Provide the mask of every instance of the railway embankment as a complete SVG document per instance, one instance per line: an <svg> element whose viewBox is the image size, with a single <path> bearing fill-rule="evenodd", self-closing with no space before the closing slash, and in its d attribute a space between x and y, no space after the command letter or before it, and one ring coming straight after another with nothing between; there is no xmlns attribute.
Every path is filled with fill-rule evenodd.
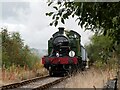
<svg viewBox="0 0 120 90"><path fill-rule="evenodd" d="M113 80L116 75L116 72L113 70L109 71L105 70L98 69L100 70L92 68L90 69L82 72L78 72L74 77L74 75L67 79L63 82L62 82L52 88L94 88L94 89L98 88L103 89L106 84L109 84L108 81L112 81L111 82L114 87L115 82L116 84L115 80Z"/></svg>
<svg viewBox="0 0 120 90"><path fill-rule="evenodd" d="M98 88L106 90L109 89L116 90L115 87L116 89L117 82L117 78L115 78L116 74L117 73L113 70L109 71L110 70L104 70L92 68L89 69L84 71L77 72L77 73L70 76L69 78L65 79L60 79L60 77L50 77L43 79L36 80L36 79L32 81L31 79L30 81L32 82L28 82L28 84L24 85L26 84L20 84L22 85L19 87L24 88L30 87L28 88L33 88L32 86L39 88L44 88L42 89L50 87L51 88L91 88L96 89ZM10 86L13 87L13 88L19 86L17 84L13 86L14 85ZM39 85L44 85L42 86ZM25 86L22 86L23 85Z"/></svg>

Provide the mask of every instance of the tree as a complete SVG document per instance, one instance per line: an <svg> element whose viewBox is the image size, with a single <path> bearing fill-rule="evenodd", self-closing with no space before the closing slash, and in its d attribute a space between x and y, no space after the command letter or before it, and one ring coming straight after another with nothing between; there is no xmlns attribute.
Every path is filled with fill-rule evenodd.
<svg viewBox="0 0 120 90"><path fill-rule="evenodd" d="M109 50L111 46L112 42L112 41L109 37L102 35L97 36L96 34L94 35L93 35L91 39L90 38L91 42L89 45L86 45L86 49L89 56L89 60L90 58L91 62L95 63L93 62L101 62L102 65L108 65L110 61L111 60L112 60L114 56L112 51L111 53L110 50Z"/></svg>
<svg viewBox="0 0 120 90"><path fill-rule="evenodd" d="M26 45L24 45L24 43L22 39L21 38L20 34L18 32L14 32L12 33L8 32L6 28L3 28L1 32L0 31L0 35L2 39L2 67L8 68L13 65L13 64L17 66L20 65L21 67L26 66L28 66L31 70L32 66L37 62L35 61L39 61L39 60L38 56L35 55L31 53L31 52L28 46Z"/></svg>
<svg viewBox="0 0 120 90"><path fill-rule="evenodd" d="M101 69L105 70L107 69L111 71L111 70L115 70L116 72L116 68L118 71L118 65L117 67L118 63L117 61L116 54L114 52L110 52L109 48L111 47L112 41L108 36L100 35L99 36L95 34L96 35L94 35L90 38L91 42L91 43L85 46L86 49L89 56L90 61L90 65L91 64L97 68L101 68ZM120 49L120 46L115 47ZM116 52L120 52L119 50ZM119 78L119 73L118 76Z"/></svg>
<svg viewBox="0 0 120 90"><path fill-rule="evenodd" d="M90 3L92 2L87 3L79 2L57 2L57 4L54 4L53 7L56 11L51 11L53 12L46 13L46 15L51 16L53 20L50 24L51 25L55 24L53 25L57 26L58 22L59 19L63 24L65 24L65 20L70 18L72 15L73 19L76 15L77 18L76 21L78 21L78 25L82 27L85 27L86 30L90 30L98 33L103 33L101 34L107 35L112 37L114 41L114 43L120 43L120 2L105 2L97 3L99 2ZM51 5L52 4L51 2L47 5Z"/></svg>

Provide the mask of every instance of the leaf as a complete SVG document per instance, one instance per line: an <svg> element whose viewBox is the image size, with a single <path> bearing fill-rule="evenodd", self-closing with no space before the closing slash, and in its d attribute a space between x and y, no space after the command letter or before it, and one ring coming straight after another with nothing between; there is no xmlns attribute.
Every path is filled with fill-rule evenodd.
<svg viewBox="0 0 120 90"><path fill-rule="evenodd" d="M50 16L55 12L50 12L49 15Z"/></svg>
<svg viewBox="0 0 120 90"><path fill-rule="evenodd" d="M57 5L58 3L58 5L62 3L59 1L58 1Z"/></svg>
<svg viewBox="0 0 120 90"><path fill-rule="evenodd" d="M74 14L73 13L72 18L74 18Z"/></svg>
<svg viewBox="0 0 120 90"><path fill-rule="evenodd" d="M62 13L60 12L56 15L60 15L61 17Z"/></svg>
<svg viewBox="0 0 120 90"><path fill-rule="evenodd" d="M55 24L55 28L57 26L58 22L59 21L55 21L54 26Z"/></svg>
<svg viewBox="0 0 120 90"><path fill-rule="evenodd" d="M55 6L52 8L55 8L57 10L59 9Z"/></svg>
<svg viewBox="0 0 120 90"><path fill-rule="evenodd" d="M87 28L88 28L89 24L87 22L84 27Z"/></svg>
<svg viewBox="0 0 120 90"><path fill-rule="evenodd" d="M48 24L51 26L54 24L52 23Z"/></svg>
<svg viewBox="0 0 120 90"><path fill-rule="evenodd" d="M50 16L55 12L49 12L51 13L46 13L46 16Z"/></svg>
<svg viewBox="0 0 120 90"><path fill-rule="evenodd" d="M65 24L64 20L65 19L61 18L61 22L64 24Z"/></svg>
<svg viewBox="0 0 120 90"><path fill-rule="evenodd" d="M55 15L56 17L55 13L52 18L53 19L55 19Z"/></svg>
<svg viewBox="0 0 120 90"><path fill-rule="evenodd" d="M107 31L105 29L103 35L105 36L107 33Z"/></svg>
<svg viewBox="0 0 120 90"><path fill-rule="evenodd" d="M48 14L49 13L46 13L46 17Z"/></svg>
<svg viewBox="0 0 120 90"><path fill-rule="evenodd" d="M81 27L82 29L85 22L83 20L80 25Z"/></svg>
<svg viewBox="0 0 120 90"><path fill-rule="evenodd" d="M56 17L56 20L60 19L58 18L60 17Z"/></svg>
<svg viewBox="0 0 120 90"><path fill-rule="evenodd" d="M79 16L75 21L79 20L80 21L81 21ZM79 25L79 24L78 23L78 25Z"/></svg>
<svg viewBox="0 0 120 90"><path fill-rule="evenodd" d="M65 8L59 10L57 15L60 15L61 16L65 10Z"/></svg>
<svg viewBox="0 0 120 90"><path fill-rule="evenodd" d="M68 16L66 12L63 16L64 20L65 19L67 18L68 20Z"/></svg>
<svg viewBox="0 0 120 90"><path fill-rule="evenodd" d="M49 6L53 3L51 2L47 5Z"/></svg>
<svg viewBox="0 0 120 90"><path fill-rule="evenodd" d="M78 25L80 25L81 21L80 22L79 20Z"/></svg>

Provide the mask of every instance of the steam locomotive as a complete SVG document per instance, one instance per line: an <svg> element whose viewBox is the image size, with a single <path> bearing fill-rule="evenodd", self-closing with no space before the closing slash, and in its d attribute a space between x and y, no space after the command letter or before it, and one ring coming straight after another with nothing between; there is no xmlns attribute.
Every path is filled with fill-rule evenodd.
<svg viewBox="0 0 120 90"><path fill-rule="evenodd" d="M44 66L49 72L50 76L53 76L57 74L66 72L71 73L76 70L80 69L82 70L84 69L86 65L87 55L85 48L81 45L81 36L76 32L72 30L68 31L65 31L63 27L59 27L61 28L57 28L60 30L58 31L52 35L52 36L48 41L48 56L44 56L42 59L42 64L44 64Z"/></svg>

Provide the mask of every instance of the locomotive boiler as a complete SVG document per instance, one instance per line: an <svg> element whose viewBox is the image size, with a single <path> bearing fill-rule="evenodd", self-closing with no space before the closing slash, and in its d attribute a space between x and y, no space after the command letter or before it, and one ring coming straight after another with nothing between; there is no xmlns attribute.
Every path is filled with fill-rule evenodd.
<svg viewBox="0 0 120 90"><path fill-rule="evenodd" d="M81 45L81 36L76 32L72 30L68 31L65 31L63 27L59 27L61 28L57 28L60 30L58 31L52 35L52 36L48 41L48 55L43 57L42 60L42 64L44 64L44 66L49 72L50 76L53 76L57 74L66 72L71 73L75 70L80 69L84 69L86 65L86 62L87 56L85 48Z"/></svg>

